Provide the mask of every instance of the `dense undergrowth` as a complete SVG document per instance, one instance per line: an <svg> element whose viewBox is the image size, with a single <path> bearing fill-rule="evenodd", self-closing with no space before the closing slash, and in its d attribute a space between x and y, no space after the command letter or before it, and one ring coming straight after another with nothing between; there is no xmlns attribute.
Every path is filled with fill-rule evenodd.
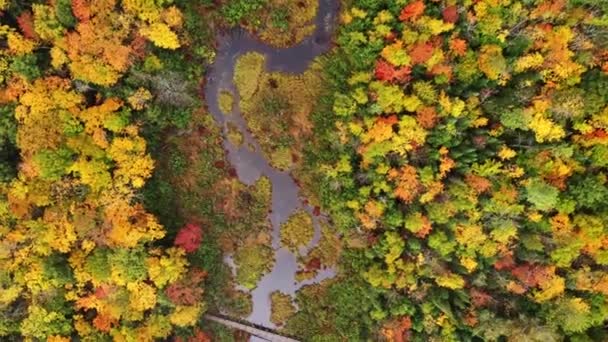
<svg viewBox="0 0 608 342"><path fill-rule="evenodd" d="M415 340L601 341L606 339L608 280L608 191L607 6L592 0L356 0L344 1L336 49L298 76L265 72L263 56L253 53L240 57L234 74L243 116L272 166L292 172L315 215L298 211L282 226L281 243L298 257L297 281L313 279L321 269L337 266L337 277L304 287L293 297L278 291L271 295L271 320L287 333L307 341ZM252 312L251 294L237 289L237 283L251 290L274 263L268 216L271 202L271 184L264 176L252 185L241 184L224 153L221 133L198 96L206 67L214 58L214 30L241 25L269 44L282 47L295 44L312 31L317 1L250 0L212 1L55 0L50 2L1 0L0 55L0 254L0 339L66 341L77 337L83 341L178 339L190 341L233 341L234 333L199 319L207 309L245 318ZM220 93L220 106L226 116L237 105L230 94ZM321 227L320 243L305 251L312 239L313 221ZM237 146L244 142L237 127L229 128L227 138ZM223 260L228 255L235 261L235 275Z"/></svg>
<svg viewBox="0 0 608 342"><path fill-rule="evenodd" d="M350 249L343 254L344 275L365 289L362 298L370 298L369 321L354 339L367 339L370 327L381 324L384 338L391 340L538 340L604 340L608 309L606 286L607 245L606 116L605 4L581 1L353 1L343 15L338 50L326 65L336 91L315 116L317 144L312 146L308 158L311 170L322 170L326 179L316 188ZM316 302L309 318L304 317L311 303L305 298L291 328L302 334L295 324L301 319L313 326L313 315L322 301ZM324 287L314 286L298 296L311 296Z"/></svg>

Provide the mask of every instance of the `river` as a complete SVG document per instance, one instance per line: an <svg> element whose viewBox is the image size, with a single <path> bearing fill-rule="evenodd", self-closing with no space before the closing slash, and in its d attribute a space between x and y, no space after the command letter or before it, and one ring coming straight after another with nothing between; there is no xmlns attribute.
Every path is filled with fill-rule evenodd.
<svg viewBox="0 0 608 342"><path fill-rule="evenodd" d="M301 208L312 214L313 209L304 202L300 195L298 186L288 171L284 172L273 168L265 158L258 143L248 130L247 125L238 107L239 99L237 90L233 82L233 76L236 60L243 54L249 52L259 52L266 56L267 70L296 74L304 72L314 58L328 51L331 46L331 40L339 11L339 0L319 0L319 8L315 19L316 29L314 33L299 44L289 48L276 48L266 45L251 34L242 29L236 29L218 36L218 49L215 61L208 70L204 93L208 108L218 125L224 128L224 139L223 143L229 161L235 169L240 180L247 185L252 184L263 175L269 178L272 184L272 209L269 215L272 228L272 246L275 251L275 264L273 269L260 280L257 287L251 292L253 304L252 314L247 318L250 322L272 328L276 327L270 320L270 294L276 290L293 295L300 287L333 276L335 271L331 269L321 270L315 279L299 283L295 283L295 274L298 268L296 257L286 249L280 247L280 227L296 209ZM232 93L235 104L232 115L224 115L219 108L218 99L220 90L227 90ZM239 148L228 142L226 123L232 122L244 136L244 142ZM312 248L318 241L320 237L319 217L314 217L315 235L312 244L307 248ZM231 259L226 261L232 265ZM253 149L247 148L249 144Z"/></svg>

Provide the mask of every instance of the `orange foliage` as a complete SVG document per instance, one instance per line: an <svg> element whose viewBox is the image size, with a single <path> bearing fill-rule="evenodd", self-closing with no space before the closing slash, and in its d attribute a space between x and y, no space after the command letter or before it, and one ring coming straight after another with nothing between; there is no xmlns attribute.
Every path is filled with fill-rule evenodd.
<svg viewBox="0 0 608 342"><path fill-rule="evenodd" d="M392 64L382 59L376 62L375 73L375 77L379 80L390 82L396 81L399 83L403 83L409 81L410 78L411 68L407 67L395 68Z"/></svg>
<svg viewBox="0 0 608 342"><path fill-rule="evenodd" d="M431 43L427 42L422 42L414 45L413 46L410 52L410 56L413 64L420 64L426 62L433 54L435 47Z"/></svg>
<svg viewBox="0 0 608 342"><path fill-rule="evenodd" d="M193 305L201 301L204 291L200 284L206 277L208 273L200 269L192 269L184 279L178 282L170 284L166 289L165 292L170 301L177 305L184 305L188 306Z"/></svg>
<svg viewBox="0 0 608 342"><path fill-rule="evenodd" d="M117 325L117 320L107 315L98 314L93 320L93 326L99 330L103 332L110 332L113 326Z"/></svg>
<svg viewBox="0 0 608 342"><path fill-rule="evenodd" d="M84 22L88 21L91 16L90 6L89 8L88 0L72 0L72 11L74 15L79 21Z"/></svg>
<svg viewBox="0 0 608 342"><path fill-rule="evenodd" d="M418 110L416 114L416 118L418 122L423 128L428 129L432 129L436 125L438 121L438 117L436 112L435 107L428 106L430 107L422 107Z"/></svg>
<svg viewBox="0 0 608 342"><path fill-rule="evenodd" d="M399 19L403 21L414 20L421 16L423 13L425 8L425 4L422 0L418 0L410 3L402 9L401 13L400 14Z"/></svg>
<svg viewBox="0 0 608 342"><path fill-rule="evenodd" d="M388 179L396 182L396 187L394 191L395 196L400 199L407 203L412 203L413 201L419 193L421 188L421 185L418 179L416 168L410 165L406 165L399 170L395 169L391 169L388 174Z"/></svg>
<svg viewBox="0 0 608 342"><path fill-rule="evenodd" d="M441 75L445 76L449 82L452 78L453 71L451 66L444 64L439 64L434 66L433 67L430 71L431 74L436 76Z"/></svg>
<svg viewBox="0 0 608 342"><path fill-rule="evenodd" d="M423 223L421 228L414 234L418 237L421 238L425 238L432 230L432 226L430 221L427 217L423 215L421 218Z"/></svg>
<svg viewBox="0 0 608 342"><path fill-rule="evenodd" d="M453 37L449 42L450 49L454 55L459 56L463 56L466 54L467 46L467 42L464 40L459 38Z"/></svg>
<svg viewBox="0 0 608 342"><path fill-rule="evenodd" d="M483 193L490 189L492 185L492 184L489 180L483 177L477 175L471 174L467 174L465 179L466 183L470 186L479 194Z"/></svg>
<svg viewBox="0 0 608 342"><path fill-rule="evenodd" d="M537 7L537 8L532 11L530 15L532 19L536 19L540 17L555 16L559 14L564 8L566 4L566 0L546 0Z"/></svg>

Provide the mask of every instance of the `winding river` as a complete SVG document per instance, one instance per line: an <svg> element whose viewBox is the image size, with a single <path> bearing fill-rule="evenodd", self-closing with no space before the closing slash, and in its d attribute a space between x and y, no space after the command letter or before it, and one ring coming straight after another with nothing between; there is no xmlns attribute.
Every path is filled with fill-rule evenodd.
<svg viewBox="0 0 608 342"><path fill-rule="evenodd" d="M315 19L316 27L315 33L294 47L281 49L268 46L249 33L239 28L218 36L218 49L216 59L208 71L204 92L210 112L218 124L223 127L224 145L229 161L236 170L239 178L245 184L252 184L263 175L269 178L272 184L272 209L270 215L270 221L272 225L272 246L275 251L275 264L273 269L260 280L257 287L252 291L253 311L248 318L250 322L272 328L276 327L270 321L270 293L277 290L293 295L301 286L320 281L335 274L331 269L321 270L315 279L299 283L295 283L295 274L298 268L296 257L286 249L280 247L280 226L296 209L301 208L312 213L312 208L305 204L299 193L299 189L289 172L283 172L273 168L265 158L258 143L248 130L247 125L238 107L239 99L237 90L233 82L233 75L236 61L242 54L253 51L265 54L267 62L267 70L296 74L304 72L314 58L328 51L331 45L331 39L339 10L338 0L319 0L319 8ZM231 115L224 115L219 108L218 99L220 90L226 90L232 93L235 105ZM244 143L238 148L227 140L227 122L233 123L244 136ZM315 216L315 236L309 248L317 244L320 237L319 219ZM228 258L227 263L233 263Z"/></svg>

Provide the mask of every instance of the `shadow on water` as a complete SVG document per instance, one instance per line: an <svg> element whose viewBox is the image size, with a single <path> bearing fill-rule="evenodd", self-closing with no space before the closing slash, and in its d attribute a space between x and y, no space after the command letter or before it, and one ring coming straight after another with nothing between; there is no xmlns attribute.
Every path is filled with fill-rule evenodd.
<svg viewBox="0 0 608 342"><path fill-rule="evenodd" d="M238 148L225 139L223 143L230 162L236 170L240 180L246 184L252 184L262 175L268 177L272 184L272 209L270 216L273 231L272 246L275 251L275 265L271 272L265 275L252 292L253 310L248 320L253 323L269 327L275 327L270 321L270 293L277 290L293 295L301 286L319 281L334 275L334 271L330 269L320 271L315 279L297 284L294 277L297 270L296 257L284 248L280 248L279 237L280 226L297 208L302 208L312 214L312 208L304 204L299 194L299 189L289 172L282 172L272 167L262 154L260 146L247 129L247 125L238 107L239 99L233 80L233 74L236 61L239 56L248 52L259 52L266 56L268 71L278 71L297 75L305 71L314 58L328 51L331 45L331 39L339 9L338 0L319 0L319 9L315 19L316 27L315 33L294 47L282 49L268 46L244 30L236 29L218 36L218 49L216 59L208 72L204 93L209 110L218 124L224 128L224 138L227 133L226 122L233 122L244 136L244 143ZM236 105L231 115L225 117L219 108L218 97L220 90L226 90L232 93ZM309 248L317 244L320 237L319 217L315 217L315 236ZM228 259L228 264L234 264ZM249 144L253 149L247 148Z"/></svg>

